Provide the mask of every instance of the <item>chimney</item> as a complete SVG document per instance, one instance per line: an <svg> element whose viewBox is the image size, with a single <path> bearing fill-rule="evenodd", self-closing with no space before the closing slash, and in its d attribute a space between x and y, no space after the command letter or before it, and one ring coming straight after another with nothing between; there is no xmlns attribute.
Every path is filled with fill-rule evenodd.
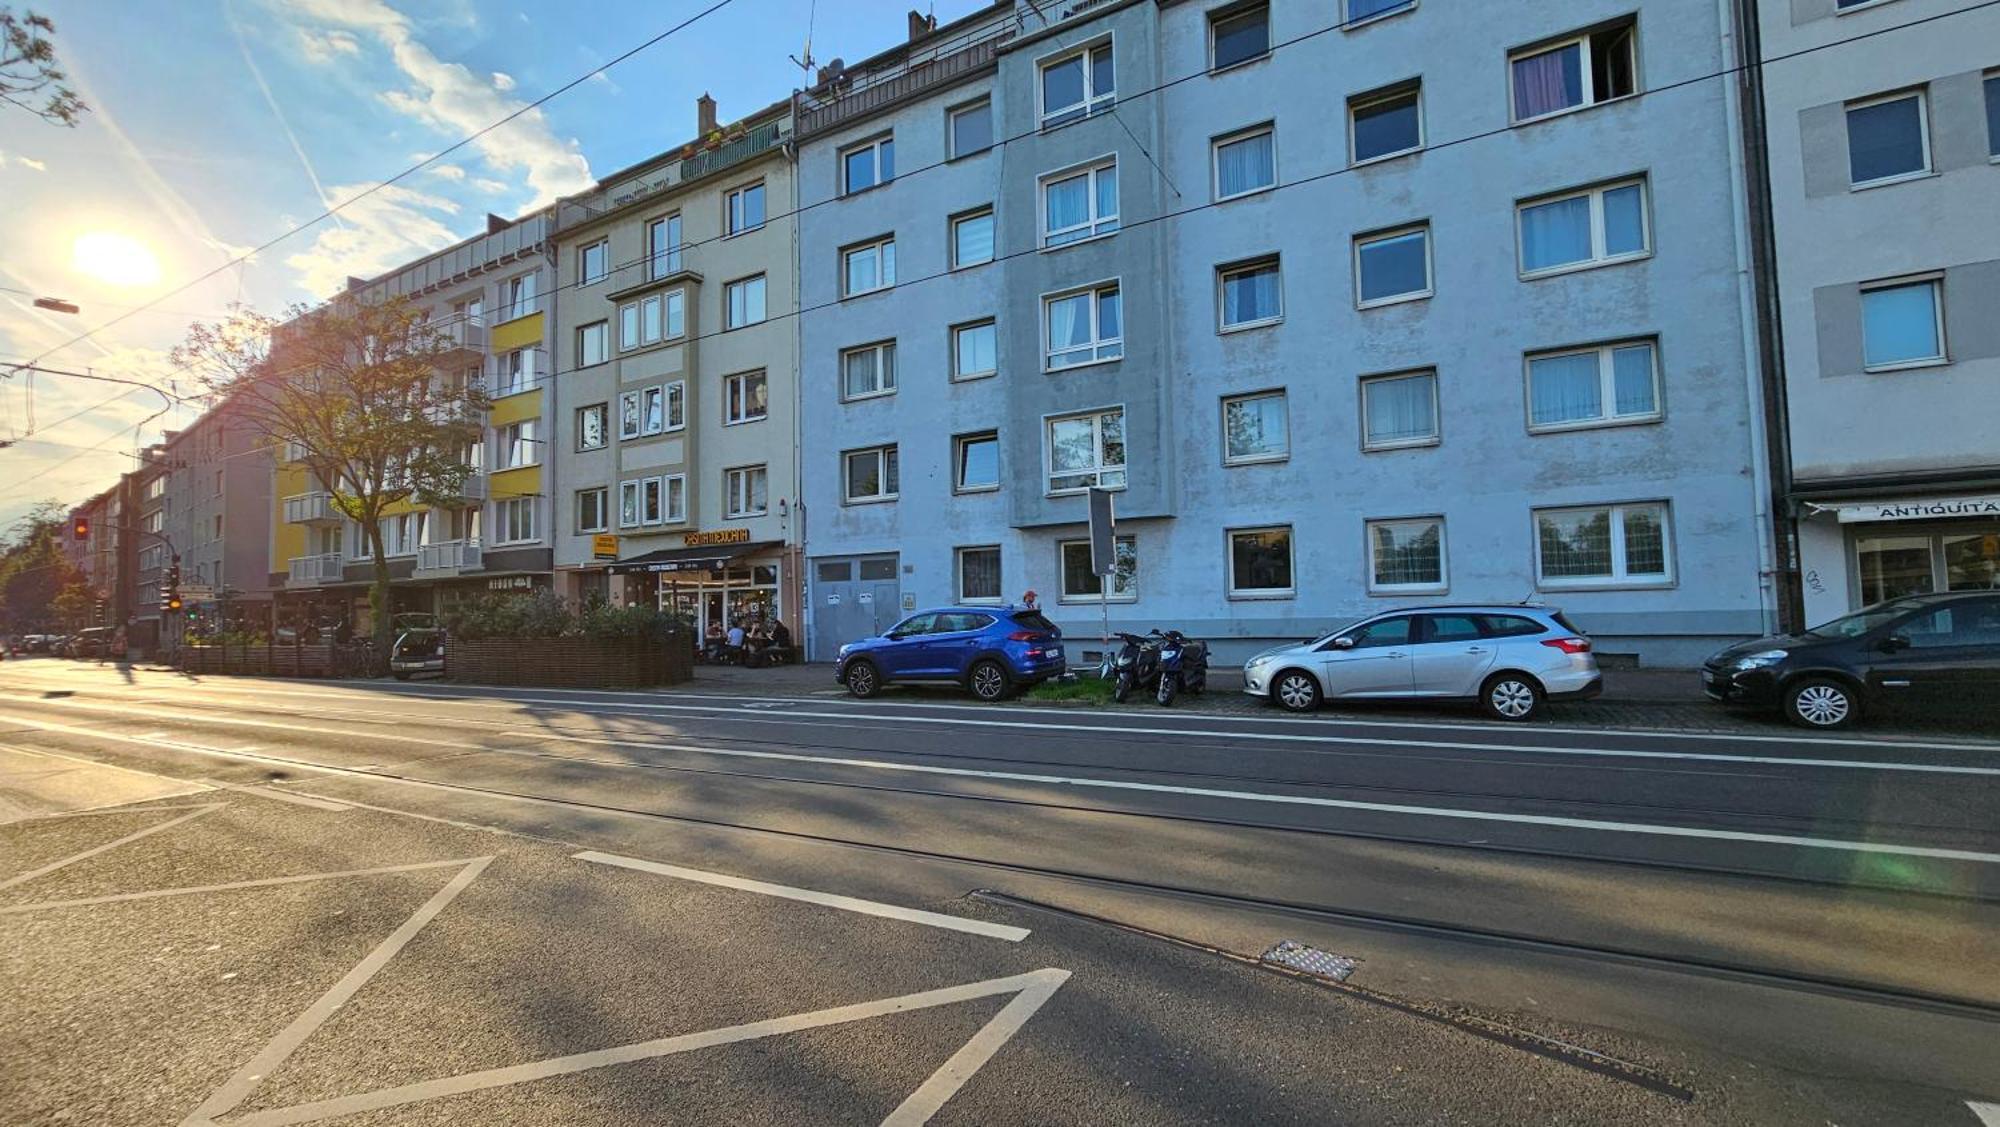
<svg viewBox="0 0 2000 1127"><path fill-rule="evenodd" d="M716 109L718 104L706 91L697 101L698 129L698 136L706 137L717 129Z"/></svg>
<svg viewBox="0 0 2000 1127"><path fill-rule="evenodd" d="M511 225L511 221L489 212L486 216L487 235L496 234L507 229Z"/></svg>
<svg viewBox="0 0 2000 1127"><path fill-rule="evenodd" d="M907 13L908 41L914 41L935 30L936 24L935 15L927 16L913 9Z"/></svg>

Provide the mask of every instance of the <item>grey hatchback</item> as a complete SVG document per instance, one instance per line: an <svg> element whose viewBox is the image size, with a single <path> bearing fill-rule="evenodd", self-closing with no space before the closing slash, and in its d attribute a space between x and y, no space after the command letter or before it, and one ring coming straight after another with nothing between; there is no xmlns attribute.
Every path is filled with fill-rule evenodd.
<svg viewBox="0 0 2000 1127"><path fill-rule="evenodd" d="M1319 638L1262 651L1244 663L1244 692L1271 700L1289 711L1310 711L1326 699L1436 699L1476 701L1488 715L1505 721L1532 719L1546 700L1586 699L1600 694L1603 683L1587 638L1555 608L1498 604L1412 607L1381 613Z"/></svg>

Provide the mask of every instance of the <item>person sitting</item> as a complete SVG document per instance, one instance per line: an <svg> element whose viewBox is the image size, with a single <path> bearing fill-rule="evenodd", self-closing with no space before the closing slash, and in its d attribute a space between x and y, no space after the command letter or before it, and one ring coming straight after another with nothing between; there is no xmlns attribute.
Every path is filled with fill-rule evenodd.
<svg viewBox="0 0 2000 1127"><path fill-rule="evenodd" d="M769 650L773 661L782 662L793 660L793 641L791 633L781 620L774 616L769 631Z"/></svg>
<svg viewBox="0 0 2000 1127"><path fill-rule="evenodd" d="M726 645L724 651L724 660L740 660L742 655L747 633L739 620L731 623L726 635Z"/></svg>
<svg viewBox="0 0 2000 1127"><path fill-rule="evenodd" d="M708 662L717 662L721 660L722 650L725 644L725 635L720 622L712 619L706 628L703 655Z"/></svg>
<svg viewBox="0 0 2000 1127"><path fill-rule="evenodd" d="M761 617L757 617L752 619L746 634L745 643L746 649L745 664L755 668L768 664L770 638L767 627Z"/></svg>

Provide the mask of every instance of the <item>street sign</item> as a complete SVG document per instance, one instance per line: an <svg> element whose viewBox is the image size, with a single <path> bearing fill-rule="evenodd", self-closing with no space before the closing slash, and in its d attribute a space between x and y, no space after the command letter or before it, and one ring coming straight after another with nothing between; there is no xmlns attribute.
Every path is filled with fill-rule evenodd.
<svg viewBox="0 0 2000 1127"><path fill-rule="evenodd" d="M1092 571L1100 577L1111 575L1116 569L1115 528L1112 491L1093 486L1089 491L1089 531Z"/></svg>

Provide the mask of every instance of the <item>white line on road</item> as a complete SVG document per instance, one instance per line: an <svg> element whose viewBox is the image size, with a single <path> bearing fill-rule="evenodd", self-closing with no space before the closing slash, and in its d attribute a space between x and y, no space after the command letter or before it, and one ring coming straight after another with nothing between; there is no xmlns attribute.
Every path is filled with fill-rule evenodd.
<svg viewBox="0 0 2000 1127"><path fill-rule="evenodd" d="M409 872L470 864L470 859L461 858L451 860L404 864L357 870L314 873L227 883L216 885L169 888L61 901L38 902L0 907L0 915L13 914L196 894L259 888L340 878Z"/></svg>
<svg viewBox="0 0 2000 1127"><path fill-rule="evenodd" d="M2000 1127L2000 1104L1971 1101L1966 1101L1966 1105L1980 1121L1983 1127Z"/></svg>
<svg viewBox="0 0 2000 1127"><path fill-rule="evenodd" d="M79 862L223 808L222 803L201 806L188 813L130 834L113 841L51 863L42 867L0 882L0 890L5 890L48 874L74 863Z"/></svg>
<svg viewBox="0 0 2000 1127"><path fill-rule="evenodd" d="M681 867L595 851L585 851L573 855L575 859L651 873L728 888L814 904L872 916L898 920L1017 942L1030 935L1029 929L991 923L846 896L775 884L708 871Z"/></svg>
<svg viewBox="0 0 2000 1127"><path fill-rule="evenodd" d="M970 1040L955 1053L884 1121L882 1127L921 1127L1017 1032L1069 977L1069 971L1045 969L1021 977L1033 980Z"/></svg>

